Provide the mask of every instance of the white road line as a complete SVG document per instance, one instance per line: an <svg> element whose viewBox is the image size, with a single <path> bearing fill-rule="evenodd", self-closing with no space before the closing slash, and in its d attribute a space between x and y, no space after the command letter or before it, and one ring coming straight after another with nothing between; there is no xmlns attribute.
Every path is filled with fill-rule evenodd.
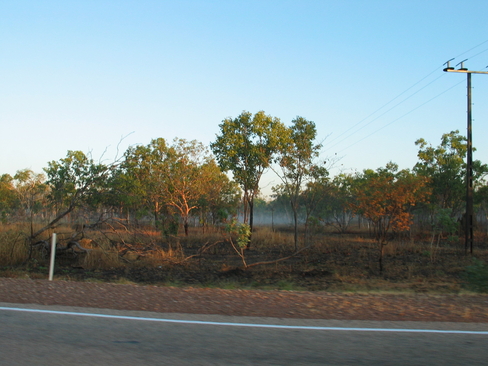
<svg viewBox="0 0 488 366"><path fill-rule="evenodd" d="M222 322L208 321L186 320L167 319L161 318L152 318L128 316L113 315L90 313L83 313L62 311L35 309L4 307L0 307L0 311L11 311L37 313L91 317L115 319L144 321L182 324L205 325L222 326L245 327L280 329L303 330L341 331L364 332L387 332L410 333L426 333L449 334L461 334L488 335L488 331L451 330L433 329L417 329L373 328L345 327L298 326L288 325L260 324L244 323Z"/></svg>

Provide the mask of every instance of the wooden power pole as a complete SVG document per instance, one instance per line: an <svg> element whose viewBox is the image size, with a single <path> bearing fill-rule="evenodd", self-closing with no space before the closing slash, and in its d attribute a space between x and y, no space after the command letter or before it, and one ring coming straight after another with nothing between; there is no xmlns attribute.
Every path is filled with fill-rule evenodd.
<svg viewBox="0 0 488 366"><path fill-rule="evenodd" d="M471 74L488 74L488 72L482 71L472 71L464 67L465 59L455 66L461 65L459 69L457 69L450 67L450 63L453 59L446 62L446 67L442 70L446 72L467 73L467 157L466 180L466 203L465 226L465 253L467 254L469 248L471 255L473 252L474 230L473 195L473 172L472 149L472 122L471 81Z"/></svg>

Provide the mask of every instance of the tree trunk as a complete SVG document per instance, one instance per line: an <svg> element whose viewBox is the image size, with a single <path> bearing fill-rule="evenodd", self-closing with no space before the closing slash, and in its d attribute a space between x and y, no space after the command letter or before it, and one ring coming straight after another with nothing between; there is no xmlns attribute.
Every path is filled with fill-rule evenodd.
<svg viewBox="0 0 488 366"><path fill-rule="evenodd" d="M297 208L293 206L294 222L294 241L295 251L299 250L298 249L298 219Z"/></svg>
<svg viewBox="0 0 488 366"><path fill-rule="evenodd" d="M158 222L158 218L159 206L158 202L155 202L154 211L154 215L155 225L157 228Z"/></svg>
<svg viewBox="0 0 488 366"><path fill-rule="evenodd" d="M380 246L379 261L379 268L380 276L383 272L383 262L384 246L383 242L380 242Z"/></svg>
<svg viewBox="0 0 488 366"><path fill-rule="evenodd" d="M246 247L247 250L249 250L251 246L251 242L253 229L253 225L254 207L254 200L253 202L254 197L253 195L249 201L249 222L250 232L247 246Z"/></svg>
<svg viewBox="0 0 488 366"><path fill-rule="evenodd" d="M249 221L248 222L249 215L249 199L248 192L246 191L244 192L243 201L243 221L246 225Z"/></svg>

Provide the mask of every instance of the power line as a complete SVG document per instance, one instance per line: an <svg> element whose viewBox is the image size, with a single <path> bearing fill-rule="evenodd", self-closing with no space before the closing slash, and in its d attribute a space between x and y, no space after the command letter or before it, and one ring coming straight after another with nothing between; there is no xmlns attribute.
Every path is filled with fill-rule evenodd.
<svg viewBox="0 0 488 366"><path fill-rule="evenodd" d="M434 73L438 71L441 66L437 66L434 70L424 77L405 90L373 112L366 117L361 120L345 131L340 134L336 137L331 140L331 142L332 142L336 140L369 118L387 106L414 87L420 83ZM347 138L352 135L352 134L345 137ZM403 101L400 103L396 105L400 105ZM338 145L337 144L337 143L333 145L334 146ZM339 143L343 141L344 139L340 141L339 142ZM386 113L391 110L391 109L386 112L384 113ZM419 90L419 91L423 89L423 88ZM368 124L372 122L372 121L368 123ZM428 85L431 84L430 82ZM377 117L378 118L381 116Z"/></svg>
<svg viewBox="0 0 488 366"><path fill-rule="evenodd" d="M442 74L435 79L413 93L381 114L362 126L341 140L330 146L328 146L326 150L330 150L331 149L358 132L383 116L415 95L445 75L446 74ZM401 94L392 100L397 99L400 95L404 94L407 90L411 89L411 87ZM351 128L345 132L340 135L342 135L351 130ZM416 86L420 81L415 84ZM354 127L358 125L357 123L353 128ZM425 76L422 80L426 78Z"/></svg>
<svg viewBox="0 0 488 366"><path fill-rule="evenodd" d="M413 93L409 96L389 109L354 131L355 132L349 134L342 139L337 141L341 136L343 136L353 129L358 126L380 111L426 79L434 73L438 71L440 67L436 67L434 70L425 76L408 88L364 118L331 140L330 142L336 141L335 143L326 147L323 151L327 151L341 143L389 112L406 101L416 94L442 77L444 74L438 77ZM346 148L341 150L342 151L362 141L375 133L388 126L407 115L448 91L458 85L457 84L432 98L428 101L415 108L398 118L380 128L374 132L359 140ZM475 49L488 42L488 40L486 40L451 59L453 60ZM488 50L488 48L470 57L471 59L480 55Z"/></svg>
<svg viewBox="0 0 488 366"><path fill-rule="evenodd" d="M465 51L462 53L454 57L454 59L455 59L467 53L472 50L477 48L482 45L488 42L488 40L486 40L482 42L476 46L473 47L466 51ZM477 53L477 55L470 57L472 58L478 55ZM480 52L481 53L485 52L487 50Z"/></svg>
<svg viewBox="0 0 488 366"><path fill-rule="evenodd" d="M487 51L488 51L488 48L474 55L469 57L470 60Z"/></svg>
<svg viewBox="0 0 488 366"><path fill-rule="evenodd" d="M425 105L459 85L465 81L462 81L455 84L449 88L440 93L434 97L425 102L406 113L392 121L384 125L363 138L359 140L339 151L336 153L340 153L344 151L375 134L381 130L394 123Z"/></svg>

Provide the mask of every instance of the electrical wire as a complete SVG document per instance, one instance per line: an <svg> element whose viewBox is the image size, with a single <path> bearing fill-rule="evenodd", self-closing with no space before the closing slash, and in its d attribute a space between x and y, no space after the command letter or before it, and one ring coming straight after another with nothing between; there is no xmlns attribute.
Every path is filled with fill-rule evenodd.
<svg viewBox="0 0 488 366"><path fill-rule="evenodd" d="M326 148L321 151L323 152L329 150L341 143L383 116L409 99L413 96L445 75L443 74L416 91L400 102L396 104L389 109L373 119L342 139L337 141L340 137L346 134L353 129L358 126L383 109L397 99L419 84L433 74L439 70L439 66L435 69L408 88L364 118L330 141L335 143L331 145L328 144ZM392 121L383 126L338 152L339 153L349 148L366 139L374 134L390 125L411 113L455 87L464 81L461 81L432 98ZM488 42L488 40L486 40L465 51L453 58L454 59L458 58ZM468 58L472 59L487 51L488 51L488 48Z"/></svg>
<svg viewBox="0 0 488 366"><path fill-rule="evenodd" d="M464 52L454 57L454 59L458 58L463 55L471 51L488 42L488 40L486 40L475 46ZM474 56L469 57L472 58L478 55L478 54ZM487 50L480 52L481 53L485 52Z"/></svg>
<svg viewBox="0 0 488 366"><path fill-rule="evenodd" d="M400 97L407 92L427 78L431 75L439 70L439 67L442 67L442 65L437 67L431 72L405 90L373 112L366 117L361 120L345 131L340 134L336 137L330 140L330 142L333 142L348 132L368 119ZM347 138L352 135L352 134L345 137ZM333 145L334 146L338 145L337 144L337 143ZM343 141L344 139L340 141L339 142L339 143ZM398 105L402 103L402 102L398 104L396 105ZM388 110L389 111L392 109ZM378 118L381 116L377 117Z"/></svg>
<svg viewBox="0 0 488 366"><path fill-rule="evenodd" d="M332 145L327 147L327 150L329 150L336 146L345 140L352 136L366 127L383 116L409 99L430 85L445 75L446 74L441 74L441 75L413 93L378 116L373 119L339 141ZM346 132L351 130L352 129L348 129ZM399 95L406 93L404 92ZM394 98L397 99L398 97ZM407 89L408 90L412 88Z"/></svg>
<svg viewBox="0 0 488 366"><path fill-rule="evenodd" d="M461 81L457 83L425 102L414 108L408 112L388 123L379 128L363 138L359 140L339 151L336 153L340 153L346 150L360 142L368 138L383 129L406 116L422 107L427 104L459 85L465 82L466 81L462 80Z"/></svg>

